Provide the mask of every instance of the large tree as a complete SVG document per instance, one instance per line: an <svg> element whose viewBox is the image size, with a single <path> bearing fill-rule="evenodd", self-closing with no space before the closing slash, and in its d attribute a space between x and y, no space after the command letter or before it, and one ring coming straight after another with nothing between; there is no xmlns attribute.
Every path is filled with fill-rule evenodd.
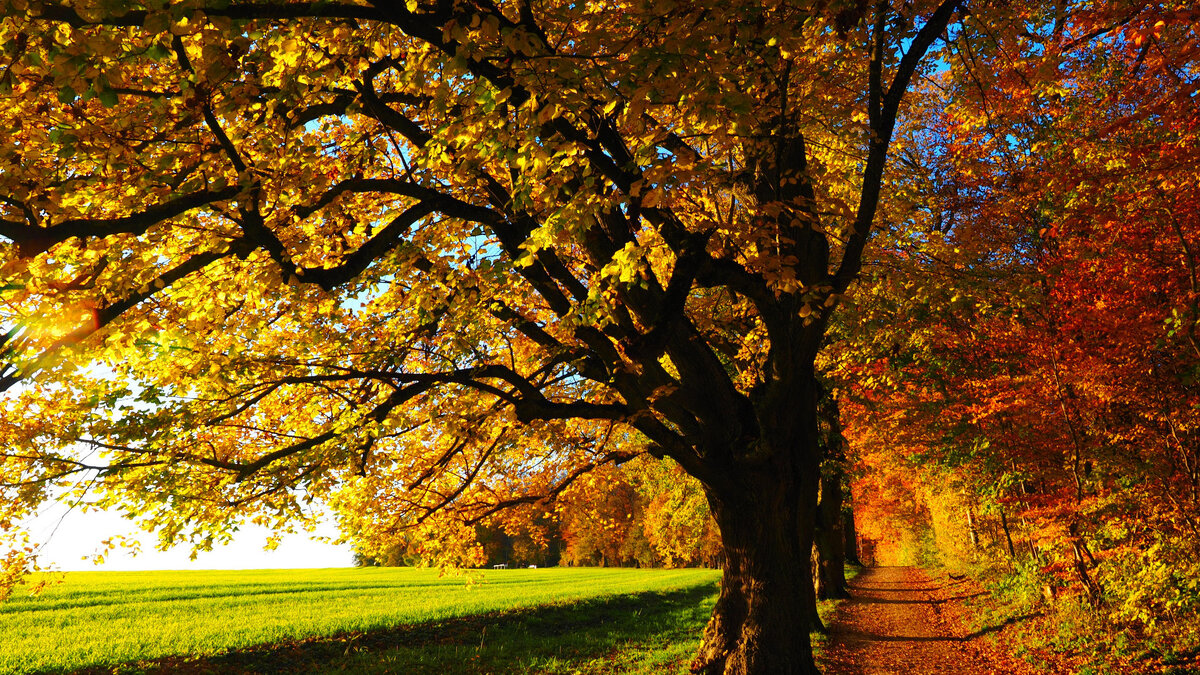
<svg viewBox="0 0 1200 675"><path fill-rule="evenodd" d="M6 2L2 4L0 79L0 256L4 321L1 523L10 525L52 494L120 506L171 541L212 544L247 516L278 527L305 516L313 496L337 509L360 536L386 537L408 527L444 557L470 560L472 525L498 518L503 507L537 511L595 466L645 453L672 458L702 483L724 542L722 590L693 668L702 673L815 673L808 637L809 571L820 469L814 363L830 316L857 276L877 212L892 135L924 57L962 12L962 0L862 3L468 1L348 2Z"/></svg>

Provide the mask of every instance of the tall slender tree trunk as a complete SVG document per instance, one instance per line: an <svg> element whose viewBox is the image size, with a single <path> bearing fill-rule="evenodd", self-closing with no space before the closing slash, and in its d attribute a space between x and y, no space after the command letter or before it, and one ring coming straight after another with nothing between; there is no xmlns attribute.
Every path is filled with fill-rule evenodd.
<svg viewBox="0 0 1200 675"><path fill-rule="evenodd" d="M1004 536L1005 536L1008 551L1011 559L1015 560L1017 558L1015 548L1008 523L1004 509L1001 507L999 510L1000 520Z"/></svg>
<svg viewBox="0 0 1200 675"><path fill-rule="evenodd" d="M851 503L843 507L842 522L845 559L847 563L862 566L863 564L859 554L856 525L853 504Z"/></svg>
<svg viewBox="0 0 1200 675"><path fill-rule="evenodd" d="M980 550L980 539L975 517L973 504L968 502L966 509L967 521L972 553L975 554Z"/></svg>
<svg viewBox="0 0 1200 675"><path fill-rule="evenodd" d="M845 544L841 521L844 500L843 485L844 480L845 442L840 423L840 412L837 400L828 390L821 398L818 407L819 422L824 428L821 438L822 459L815 539L815 546L818 556L816 575L816 599L849 598L845 577Z"/></svg>
<svg viewBox="0 0 1200 675"><path fill-rule="evenodd" d="M819 561L819 567L817 571L816 598L821 599L846 598L850 597L845 578L845 545L841 520L843 496L842 489L842 471L839 461L834 467L826 466L820 482L820 500L818 508L818 520L815 535L815 540Z"/></svg>

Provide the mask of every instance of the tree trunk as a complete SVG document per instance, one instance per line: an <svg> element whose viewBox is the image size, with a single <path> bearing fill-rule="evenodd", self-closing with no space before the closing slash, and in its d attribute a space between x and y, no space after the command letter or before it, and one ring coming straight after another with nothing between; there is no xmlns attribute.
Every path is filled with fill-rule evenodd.
<svg viewBox="0 0 1200 675"><path fill-rule="evenodd" d="M1102 604L1103 591L1099 583L1092 579L1088 571L1088 567L1082 554L1080 541L1074 539L1071 544L1074 562L1074 566L1078 577L1081 583L1084 587L1089 600L1093 605Z"/></svg>
<svg viewBox="0 0 1200 675"><path fill-rule="evenodd" d="M1004 509L1001 507L999 511L1002 529L1006 539L1008 551L1011 559L1016 560L1016 555L1015 548L1010 531Z"/></svg>
<svg viewBox="0 0 1200 675"><path fill-rule="evenodd" d="M820 482L820 502L818 508L818 519L815 536L816 547L819 555L818 581L816 587L816 599L850 598L845 578L845 552L841 521L843 497L842 488L842 471L839 462L833 466L827 465Z"/></svg>
<svg viewBox="0 0 1200 675"><path fill-rule="evenodd" d="M1103 597L1104 591L1102 586L1089 575L1089 566L1095 566L1095 560L1086 544L1081 537L1077 523L1071 523L1068 528L1076 572L1086 591L1089 601L1094 605L1103 604Z"/></svg>
<svg viewBox="0 0 1200 675"><path fill-rule="evenodd" d="M828 592L825 579L822 572L820 552L815 542L810 552L810 571L812 575L812 584L814 591L809 599L809 610L810 633L815 632L827 634L828 630L821 619L818 604L818 599L828 599Z"/></svg>
<svg viewBox="0 0 1200 675"><path fill-rule="evenodd" d="M843 488L845 453L845 441L842 433L838 401L831 392L826 391L820 398L818 406L818 418L825 428L821 438L822 459L815 541L818 557L816 573L816 599L849 598L845 577L845 545L841 519L844 500Z"/></svg>
<svg viewBox="0 0 1200 675"><path fill-rule="evenodd" d="M844 507L842 517L843 534L845 561L849 563L860 566L864 566L859 556L857 536L853 505L851 504Z"/></svg>
<svg viewBox="0 0 1200 675"><path fill-rule="evenodd" d="M968 502L966 509L967 521L972 553L977 553L980 549L980 539L975 517L973 505Z"/></svg>
<svg viewBox="0 0 1200 675"><path fill-rule="evenodd" d="M810 470L803 471L796 455L773 458L767 465L732 481L739 489L721 491L706 487L712 512L721 531L724 556L721 592L704 632L702 645L692 664L692 672L706 675L819 674L812 657L809 633L813 629L812 612L815 602L810 559L813 543L817 489L817 462L812 460Z"/></svg>

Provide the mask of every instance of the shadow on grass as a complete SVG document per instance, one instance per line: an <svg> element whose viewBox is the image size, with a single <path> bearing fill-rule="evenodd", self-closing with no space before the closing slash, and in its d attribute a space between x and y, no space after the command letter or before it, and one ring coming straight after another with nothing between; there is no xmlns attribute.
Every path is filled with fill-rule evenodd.
<svg viewBox="0 0 1200 675"><path fill-rule="evenodd" d="M962 641L969 641L1001 630L1009 626L1035 618L1044 615L1040 610L1023 615L1009 617L997 624L979 629L961 638Z"/></svg>
<svg viewBox="0 0 1200 675"><path fill-rule="evenodd" d="M187 675L273 673L436 673L440 675L488 673L685 673L717 594L716 583L668 592L649 592L492 613L372 631L287 641L234 650L217 655L169 657L150 661L70 671L76 675L120 675L181 673ZM47 675L65 671L40 671Z"/></svg>

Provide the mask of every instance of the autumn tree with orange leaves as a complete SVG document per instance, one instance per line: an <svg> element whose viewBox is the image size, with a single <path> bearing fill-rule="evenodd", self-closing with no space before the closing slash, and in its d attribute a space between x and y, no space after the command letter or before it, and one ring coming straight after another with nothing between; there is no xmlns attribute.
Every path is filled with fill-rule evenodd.
<svg viewBox="0 0 1200 675"><path fill-rule="evenodd" d="M928 114L922 177L909 187L929 204L924 228L895 229L876 240L878 255L867 264L868 289L825 357L853 394L846 422L865 474L857 492L867 494L867 528L896 542L925 530L925 552L982 568L1045 604L1040 612L1087 617L1093 666L1116 672L1141 672L1157 659L1195 653L1200 512L1200 460L1195 411L1200 402L1200 352L1196 343L1200 176L1196 12L1188 6L1139 12L1119 7L1099 8L1083 34L1045 32L1066 76L1053 87L1037 81L1041 61L1012 59L1020 44L1000 42L962 57L991 80L957 79L940 90L946 104ZM1117 660L1131 651L1141 653L1137 663Z"/></svg>

